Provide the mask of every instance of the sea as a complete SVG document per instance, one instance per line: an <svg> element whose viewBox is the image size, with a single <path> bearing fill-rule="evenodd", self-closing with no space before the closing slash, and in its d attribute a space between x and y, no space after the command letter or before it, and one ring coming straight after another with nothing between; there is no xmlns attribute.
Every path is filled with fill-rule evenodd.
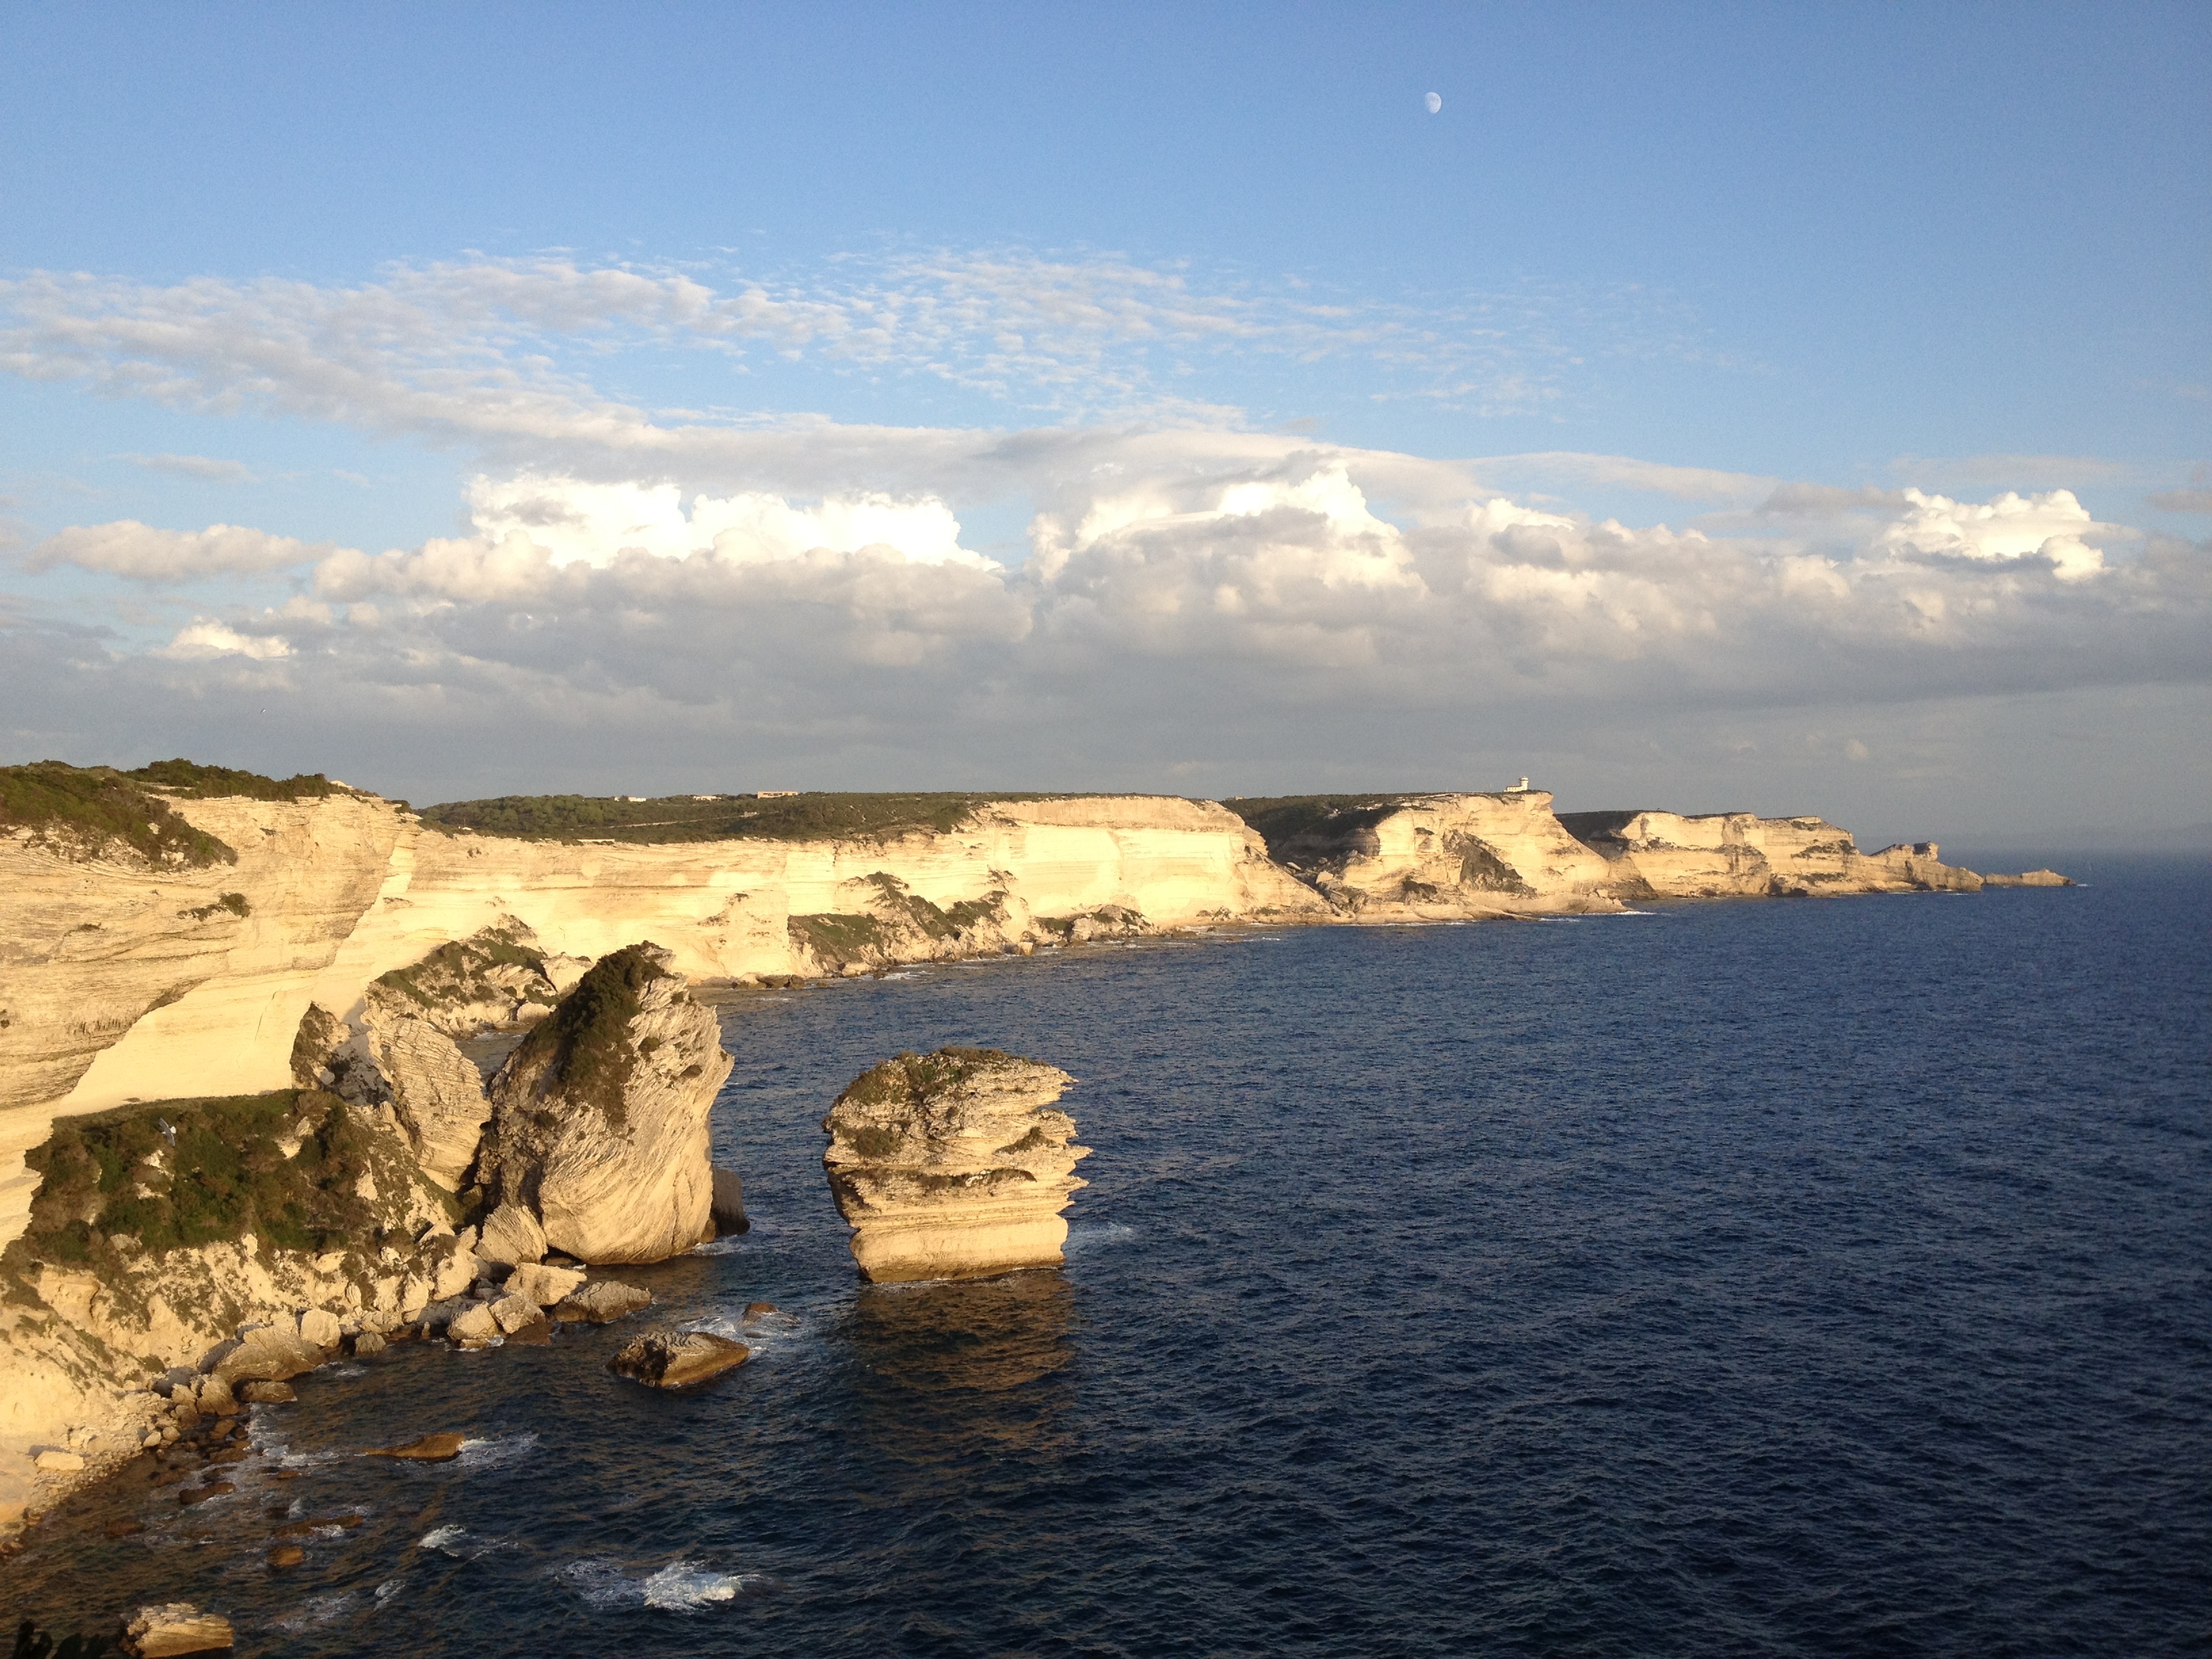
<svg viewBox="0 0 2212 1659"><path fill-rule="evenodd" d="M1625 915L1484 925L1242 930L901 971L877 980L741 996L721 1010L734 1071L714 1109L716 1158L744 1175L753 1230L627 1278L659 1298L649 1317L743 1336L752 1361L698 1394L660 1396L605 1370L636 1321L476 1354L415 1342L301 1379L296 1405L256 1407L238 1493L186 1510L134 1476L70 1503L0 1567L6 1602L51 1631L108 1632L131 1606L179 1599L228 1614L246 1654L465 1656L2148 1656L2212 1652L2212 861L2076 859L2073 890L1644 906ZM964 1283L877 1288L859 1283L821 1172L821 1118L842 1086L883 1057L953 1043L1002 1048L1065 1067L1085 1159L1063 1267ZM453 1463L396 1466L358 1453L438 1430L468 1437ZM289 1571L264 1564L278 1520L339 1517Z"/></svg>

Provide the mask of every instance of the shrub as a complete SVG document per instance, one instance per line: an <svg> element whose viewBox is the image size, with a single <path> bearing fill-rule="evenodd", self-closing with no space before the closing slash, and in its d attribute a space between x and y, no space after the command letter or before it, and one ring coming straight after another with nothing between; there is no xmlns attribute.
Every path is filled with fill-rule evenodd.
<svg viewBox="0 0 2212 1659"><path fill-rule="evenodd" d="M155 866L198 867L238 861L236 852L220 840L192 826L163 801L146 793L131 777L106 768L80 769L59 762L49 761L0 768L0 830L26 830L33 841L67 855L88 859L109 853L119 844Z"/></svg>

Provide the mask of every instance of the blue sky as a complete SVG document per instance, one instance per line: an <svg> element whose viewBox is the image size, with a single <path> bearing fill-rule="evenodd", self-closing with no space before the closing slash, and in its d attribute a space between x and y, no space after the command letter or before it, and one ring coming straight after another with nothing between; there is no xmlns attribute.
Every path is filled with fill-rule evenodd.
<svg viewBox="0 0 2212 1659"><path fill-rule="evenodd" d="M1995 835L2091 775L2128 779L2150 840L2212 817L2202 762L2212 367L2209 17L2189 7L1191 7L52 9L12 17L0 216L0 481L15 563L0 575L0 638L28 691L0 728L8 758L141 759L157 750L331 770L418 798L513 787L741 787L753 772L844 787L960 783L1218 791L1456 782L1547 767L1571 803L1817 810L1899 833ZM689 619L719 641L693 672L663 631ZM864 548L837 501L895 504ZM643 536L636 503L672 489L676 519ZM765 500L802 516L760 542Z"/></svg>

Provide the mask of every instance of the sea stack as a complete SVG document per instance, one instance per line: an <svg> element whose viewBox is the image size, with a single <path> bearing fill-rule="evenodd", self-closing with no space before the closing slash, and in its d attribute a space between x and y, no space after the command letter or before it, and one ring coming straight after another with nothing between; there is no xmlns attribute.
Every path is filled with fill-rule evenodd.
<svg viewBox="0 0 2212 1659"><path fill-rule="evenodd" d="M714 1236L708 1121L712 1103L733 1061L720 1047L718 1024L710 1010L690 999L685 977L669 969L670 952L641 943L602 957L510 1056L491 1083L492 1121L477 1170L495 1205L527 1212L541 1225L545 1248L589 1263L649 1262L666 1258Z"/></svg>
<svg viewBox="0 0 2212 1659"><path fill-rule="evenodd" d="M929 1055L903 1054L865 1073L841 1095L822 1125L830 1139L823 1160L833 1198L854 1231L850 1248L864 1277L875 1283L984 1277L1015 1269L1060 1265L1068 1226L1061 1212L1085 1182L1072 1172L1090 1149L1073 1145L1075 1122L1054 1105L1073 1078L1054 1066L989 1048L946 1048Z"/></svg>

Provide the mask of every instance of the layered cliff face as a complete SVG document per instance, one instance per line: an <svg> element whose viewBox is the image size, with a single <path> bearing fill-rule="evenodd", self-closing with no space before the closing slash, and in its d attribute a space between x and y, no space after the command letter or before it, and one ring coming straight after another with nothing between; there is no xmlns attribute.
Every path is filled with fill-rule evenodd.
<svg viewBox="0 0 2212 1659"><path fill-rule="evenodd" d="M1870 855L1860 853L1850 833L1815 817L1765 818L1745 813L1684 816L1662 811L1563 814L1559 822L1612 866L1611 886L1626 897L1801 896L1911 890L1978 890L1982 882L1973 872L1944 866L1933 842L1895 845Z"/></svg>
<svg viewBox="0 0 2212 1659"><path fill-rule="evenodd" d="M854 1232L850 1248L863 1275L874 1283L966 1278L1060 1263L1067 1228L1061 1212L1084 1183L1072 1171L1089 1149L1073 1145L1074 1121L1053 1105L1073 1079L1057 1068L994 1050L953 1048L928 1055L903 1054L871 1069L842 1093L823 1123L830 1140L823 1161L833 1197Z"/></svg>
<svg viewBox="0 0 2212 1659"><path fill-rule="evenodd" d="M1562 830L1547 792L1529 791L1372 797L1306 797L1234 803L1262 833L1275 859L1307 877L1340 914L1358 920L1449 919L1618 908L1607 862Z"/></svg>
<svg viewBox="0 0 2212 1659"><path fill-rule="evenodd" d="M492 1123L477 1158L477 1176L498 1208L535 1218L545 1247L592 1263L657 1261L715 1236L708 1120L714 1098L732 1067L712 1012L690 999L683 976L670 970L672 953L641 944L614 952L599 961L511 1055L491 1081Z"/></svg>

